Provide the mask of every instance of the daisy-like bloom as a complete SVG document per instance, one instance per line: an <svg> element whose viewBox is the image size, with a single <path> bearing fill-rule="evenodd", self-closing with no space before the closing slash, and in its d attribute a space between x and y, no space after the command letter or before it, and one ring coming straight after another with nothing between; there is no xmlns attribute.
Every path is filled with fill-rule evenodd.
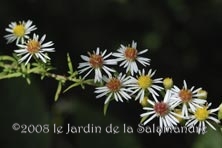
<svg viewBox="0 0 222 148"><path fill-rule="evenodd" d="M131 85L130 89L134 90L133 91L132 95L137 93L135 100L138 100L138 98L140 103L141 103L143 99L147 92L149 95L149 93L154 97L160 95L156 92L163 90L163 87L157 85L155 84L162 83L162 78L153 79L152 77L153 77L156 71L152 71L152 69L151 68L147 74L145 74L145 70L143 68L142 73L140 70L139 72L139 76L136 77L138 78L131 77L131 82L130 87Z"/></svg>
<svg viewBox="0 0 222 148"><path fill-rule="evenodd" d="M151 107L144 107L143 109L147 111L147 112L141 114L140 116L142 117L146 117L146 120L142 123L145 125L155 118L155 117L159 118L159 126L161 129L166 128L172 128L176 126L179 122L177 118L175 117L180 117L182 116L178 114L173 111L174 109L178 104L174 102L170 101L171 95L171 91L169 90L167 90L165 96L164 95L164 100L159 102L155 96L154 99L156 101L153 101L149 99L148 102L153 106Z"/></svg>
<svg viewBox="0 0 222 148"><path fill-rule="evenodd" d="M104 104L108 103L111 99L115 99L117 102L119 101L123 102L123 98L124 99L128 100L132 98L131 97L129 94L133 92L128 88L129 83L130 85L129 77L125 75L121 75L123 74L121 73L116 77L109 76L109 78L105 77L104 78L104 82L105 80L106 84L105 86L97 87L95 91L95 93L96 93L100 94L95 97L97 98L101 98L99 97L107 96L105 101Z"/></svg>
<svg viewBox="0 0 222 148"><path fill-rule="evenodd" d="M32 21L30 20L26 21L28 22L23 21L18 23L16 22L11 22L13 23L9 24L9 28L4 29L11 34L9 34L4 36L6 38L7 42L7 43L11 43L16 40L16 44L20 43L19 42L24 45L25 39L29 39L29 36L28 35L33 31L37 29L35 26L36 25L32 25Z"/></svg>
<svg viewBox="0 0 222 148"><path fill-rule="evenodd" d="M209 104L204 106L195 108L196 109L192 112L193 114L194 115L190 115L190 119L187 121L185 125L188 127L194 128L193 127L198 124L197 132L199 133L205 131L206 127L206 124L210 126L213 130L217 130L216 129L210 122L214 122L218 124L221 122L215 117L212 115L215 115L215 111L216 113L219 109L219 107L214 109L210 109L208 108L212 105L211 104L210 102Z"/></svg>
<svg viewBox="0 0 222 148"><path fill-rule="evenodd" d="M28 63L33 56L38 59L41 59L44 63L48 62L46 61L51 59L46 55L45 51L46 52L53 52L55 51L54 48L50 48L55 44L51 41L44 43L43 43L45 39L46 35L43 35L39 41L39 36L35 34L33 34L33 38L28 40L25 44L18 44L17 46L21 48L17 50L14 50L15 53L17 53L17 56L22 56L19 60L19 62L22 62L26 60L25 66Z"/></svg>
<svg viewBox="0 0 222 148"><path fill-rule="evenodd" d="M115 60L119 61L117 62L122 61L120 65L120 66L124 66L122 67L126 68L126 72L130 72L132 76L133 74L134 76L134 72L137 73L138 71L138 67L136 62L138 62L142 64L144 66L150 65L150 60L149 58L141 57L140 55L145 53L149 50L147 49L143 50L139 52L138 53L137 47L137 43L133 41L132 42L131 48L130 46L126 46L122 45L121 46L117 51L119 52L113 53L113 57L114 56L118 58Z"/></svg>
<svg viewBox="0 0 222 148"><path fill-rule="evenodd" d="M107 51L107 50L102 51L104 52L100 52L100 48L97 48L96 51L97 52L93 51L93 53L89 53L88 52L89 56L81 55L81 57L85 62L79 64L78 68L80 69L79 72L80 74L84 72L88 71L83 78L87 77L94 69L95 73L94 82L101 82L102 80L102 70L109 76L113 75L110 73L116 71L106 66L107 65L116 65L117 63L117 61L112 59L106 59L112 55L112 53L105 55Z"/></svg>
<svg viewBox="0 0 222 148"><path fill-rule="evenodd" d="M199 88L194 90L194 86L193 86L189 89L188 89L186 81L184 79L183 84L183 88L181 89L174 85L175 86L171 89L172 91L173 97L171 98L173 102L174 101L175 101L182 105L182 115L186 117L188 117L188 111L189 109L193 111L194 111L196 107L202 107L200 106L206 103L206 100L200 99L199 97L205 94L199 93L198 92L203 88Z"/></svg>

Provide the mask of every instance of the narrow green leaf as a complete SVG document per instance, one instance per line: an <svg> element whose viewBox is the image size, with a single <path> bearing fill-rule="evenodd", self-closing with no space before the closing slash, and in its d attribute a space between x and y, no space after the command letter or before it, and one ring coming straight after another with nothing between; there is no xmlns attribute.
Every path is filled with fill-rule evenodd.
<svg viewBox="0 0 222 148"><path fill-rule="evenodd" d="M43 80L45 77L45 75L41 75L40 79Z"/></svg>
<svg viewBox="0 0 222 148"><path fill-rule="evenodd" d="M35 67L30 69L26 72L30 74L31 73L38 73L42 70L38 67Z"/></svg>
<svg viewBox="0 0 222 148"><path fill-rule="evenodd" d="M12 62L16 61L16 59L10 56L5 55L1 55L3 56L0 56L0 61L12 61Z"/></svg>
<svg viewBox="0 0 222 148"><path fill-rule="evenodd" d="M29 77L26 77L26 81L30 86L31 82L31 81Z"/></svg>
<svg viewBox="0 0 222 148"><path fill-rule="evenodd" d="M54 101L57 101L61 92L62 88L62 82L60 81L59 80L57 90L55 94Z"/></svg>
<svg viewBox="0 0 222 148"><path fill-rule="evenodd" d="M104 108L103 111L105 117L110 103L112 101L108 101L105 105L104 103Z"/></svg>
<svg viewBox="0 0 222 148"><path fill-rule="evenodd" d="M11 73L13 74L4 75L0 75L0 79L4 79L16 77L19 77L23 74L19 73Z"/></svg>
<svg viewBox="0 0 222 148"><path fill-rule="evenodd" d="M82 83L80 84L82 89L85 89L85 87Z"/></svg>
<svg viewBox="0 0 222 148"><path fill-rule="evenodd" d="M64 93L71 89L72 88L77 86L81 84L77 83L75 83L71 85L62 92Z"/></svg>
<svg viewBox="0 0 222 148"><path fill-rule="evenodd" d="M25 65L26 64L21 63L21 69L23 73L27 73L27 69Z"/></svg>
<svg viewBox="0 0 222 148"><path fill-rule="evenodd" d="M94 79L89 79L87 80L82 80L84 84L92 85L97 86L103 86L103 83L102 82L98 84L100 84L102 85L97 85L97 83L94 82ZM81 79L81 78L80 77L80 79Z"/></svg>
<svg viewBox="0 0 222 148"><path fill-rule="evenodd" d="M67 53L67 58L68 66L70 74L74 73L73 72L73 68L71 59L69 55L69 53Z"/></svg>

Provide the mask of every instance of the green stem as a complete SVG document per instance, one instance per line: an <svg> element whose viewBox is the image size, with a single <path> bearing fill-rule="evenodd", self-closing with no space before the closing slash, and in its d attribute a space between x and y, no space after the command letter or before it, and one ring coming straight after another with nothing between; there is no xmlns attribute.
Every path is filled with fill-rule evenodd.
<svg viewBox="0 0 222 148"><path fill-rule="evenodd" d="M23 75L36 74L42 76L44 76L55 79L55 80L60 81L63 83L67 82L67 81L71 82L78 83L81 85L83 85L83 84L95 86L95 84L90 80L85 80L70 76L66 76L49 72L48 72L43 66L41 70L37 67L31 68L27 68L28 67L26 64L25 68L24 69L24 65L20 64L17 62L9 62L8 57L7 58L7 62L4 58L4 60L2 60L3 58L0 59L0 66L4 71L0 72L0 76L2 73L2 77L0 79L5 79L9 78L18 77ZM6 73L5 71L6 69L7 71ZM15 74L16 73L18 74Z"/></svg>

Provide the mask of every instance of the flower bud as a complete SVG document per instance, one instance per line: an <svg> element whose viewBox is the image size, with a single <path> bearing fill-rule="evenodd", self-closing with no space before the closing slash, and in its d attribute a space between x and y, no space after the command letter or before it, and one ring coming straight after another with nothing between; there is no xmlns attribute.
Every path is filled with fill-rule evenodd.
<svg viewBox="0 0 222 148"><path fill-rule="evenodd" d="M173 85L173 81L172 78L167 77L168 78L166 78L163 80L163 84L165 89L171 89Z"/></svg>
<svg viewBox="0 0 222 148"><path fill-rule="evenodd" d="M146 95L140 103L143 107L149 106L148 105L148 97Z"/></svg>
<svg viewBox="0 0 222 148"><path fill-rule="evenodd" d="M198 98L201 99L207 99L207 95L208 95L207 91L201 89L201 90L198 91Z"/></svg>

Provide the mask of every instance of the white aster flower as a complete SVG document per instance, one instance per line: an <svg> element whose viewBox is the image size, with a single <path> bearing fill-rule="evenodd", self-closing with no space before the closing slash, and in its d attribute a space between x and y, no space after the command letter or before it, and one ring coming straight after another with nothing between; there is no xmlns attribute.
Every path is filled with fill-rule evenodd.
<svg viewBox="0 0 222 148"><path fill-rule="evenodd" d="M95 53L95 51L94 50L92 54L88 52L89 56L81 55L81 58L86 62L79 63L79 64L78 68L80 69L79 72L80 74L84 72L89 71L85 74L84 78L87 77L94 69L95 73L94 82L101 82L102 80L102 70L109 76L113 75L110 73L116 71L106 66L107 65L115 65L117 64L116 60L110 59L106 59L112 55L112 53L105 55L107 51L108 50L105 50L102 52L101 53L99 48L97 48Z"/></svg>
<svg viewBox="0 0 222 148"><path fill-rule="evenodd" d="M134 90L133 91L132 95L137 93L135 100L138 100L138 98L140 103L141 103L146 94L147 93L152 95L154 97L160 95L156 92L163 90L163 87L156 85L162 83L162 78L153 79L152 77L153 77L156 71L153 71L152 73L152 69L149 70L147 74L145 74L145 70L143 68L142 73L140 70L139 72L139 76L136 77L138 78L131 77L131 85L130 89Z"/></svg>
<svg viewBox="0 0 222 148"><path fill-rule="evenodd" d="M16 22L11 22L13 23L9 24L9 28L4 29L11 34L9 34L4 36L6 38L7 42L7 43L11 43L16 40L16 44L20 43L23 44L25 43L25 39L29 39L28 33L29 34L33 31L37 29L35 26L36 25L32 25L32 21L30 20L26 21L28 22L23 21L18 23Z"/></svg>
<svg viewBox="0 0 222 148"><path fill-rule="evenodd" d="M95 93L96 93L100 94L96 96L96 98L100 98L101 97L106 96L106 100L105 100L104 104L108 103L111 99L115 99L117 102L119 101L123 102L123 99L127 100L131 99L131 96L128 94L133 92L128 88L129 83L130 83L129 79L130 79L128 76L124 75L123 76L121 72L117 77L108 76L110 78L104 77L104 82L105 80L106 84L105 86L97 87L95 91Z"/></svg>
<svg viewBox="0 0 222 148"><path fill-rule="evenodd" d="M190 119L186 122L185 126L192 128L196 125L198 124L198 127L197 132L199 133L204 132L206 128L206 124L210 126L213 130L217 130L216 129L210 122L216 122L214 123L219 124L220 122L217 118L212 115L216 115L214 113L218 111L219 109L219 107L214 109L208 109L211 105L211 103L210 103L206 106L204 106L195 108L195 109L192 113L194 114L190 115Z"/></svg>
<svg viewBox="0 0 222 148"><path fill-rule="evenodd" d="M44 43L43 43L45 39L46 35L43 35L39 41L39 36L35 34L33 34L33 38L28 40L25 44L18 44L17 46L21 48L17 50L14 50L15 53L17 53L17 56L22 56L19 60L19 62L22 62L26 60L25 66L28 63L33 56L38 59L41 59L44 63L48 62L46 61L51 59L46 55L45 51L46 52L53 52L55 51L54 48L50 48L55 44L51 41Z"/></svg>
<svg viewBox="0 0 222 148"><path fill-rule="evenodd" d="M120 65L120 66L124 66L122 67L126 68L126 72L130 72L132 76L133 75L138 72L138 67L136 62L138 62L142 64L144 66L150 65L150 60L149 58L141 57L140 55L145 53L149 50L147 49L143 50L139 52L138 53L137 47L137 43L133 41L132 42L132 46L127 46L121 45L121 46L117 51L119 52L113 53L113 56L117 57L116 61L122 61Z"/></svg>
<svg viewBox="0 0 222 148"><path fill-rule="evenodd" d="M188 117L188 113L189 109L192 111L194 111L196 107L200 107L202 105L206 103L206 100L198 98L203 95L205 95L201 93L197 93L203 88L199 88L194 90L194 86L189 89L188 89L186 81L184 79L182 89L179 89L177 86L173 85L175 86L171 89L173 94L172 101L175 101L182 105L182 115L186 117Z"/></svg>
<svg viewBox="0 0 222 148"><path fill-rule="evenodd" d="M166 128L172 128L176 126L179 122L177 117L181 117L182 116L178 114L173 111L174 109L178 104L170 101L171 95L171 91L169 90L167 90L165 96L164 95L164 100L160 102L154 96L154 100L156 101L151 101L149 98L148 101L152 106L153 107L144 107L143 109L147 111L147 112L141 114L140 116L144 118L146 118L143 123L145 125L155 118L155 117L159 118L159 126L161 129Z"/></svg>

